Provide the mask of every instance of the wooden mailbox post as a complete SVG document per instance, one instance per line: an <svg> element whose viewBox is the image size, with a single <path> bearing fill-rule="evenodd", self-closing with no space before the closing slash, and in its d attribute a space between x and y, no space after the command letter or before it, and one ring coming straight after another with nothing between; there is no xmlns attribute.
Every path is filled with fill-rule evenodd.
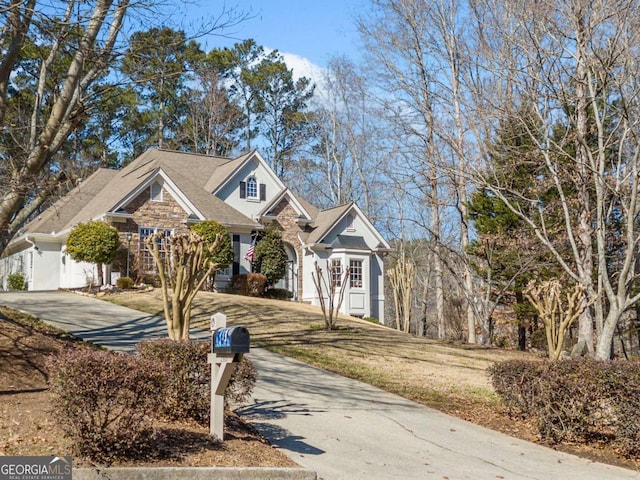
<svg viewBox="0 0 640 480"><path fill-rule="evenodd" d="M243 327L237 327L227 328L227 316L221 313L216 313L211 317L212 347L212 353L208 353L208 361L211 365L211 401L210 434L220 441L224 441L224 393L237 363L241 361L244 354L249 352L250 343L248 331Z"/></svg>

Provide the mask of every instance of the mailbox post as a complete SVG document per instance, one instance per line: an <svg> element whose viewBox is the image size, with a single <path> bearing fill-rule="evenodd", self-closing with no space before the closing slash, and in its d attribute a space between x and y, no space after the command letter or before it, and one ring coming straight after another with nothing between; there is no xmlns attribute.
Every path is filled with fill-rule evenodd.
<svg viewBox="0 0 640 480"><path fill-rule="evenodd" d="M208 363L212 365L211 376L211 399L210 434L220 441L224 441L224 393L236 365L241 361L244 354L249 352L250 346L250 336L246 328L239 326L227 328L226 324L227 320L226 315L217 312L211 318L212 344L212 353L208 353Z"/></svg>

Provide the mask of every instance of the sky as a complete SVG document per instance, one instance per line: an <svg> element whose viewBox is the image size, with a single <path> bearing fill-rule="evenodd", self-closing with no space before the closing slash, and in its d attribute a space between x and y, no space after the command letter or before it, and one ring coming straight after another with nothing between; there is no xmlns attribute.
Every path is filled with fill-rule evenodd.
<svg viewBox="0 0 640 480"><path fill-rule="evenodd" d="M240 41L251 38L268 51L276 49L283 55L288 66L294 70L294 77L302 76L317 77L320 69L326 66L329 59L336 55L344 55L354 60L359 59L358 34L354 19L364 0L226 0L226 8L234 7L249 14L251 18L232 28L222 32L229 37L209 36L198 40L205 49L229 47ZM217 1L201 0L201 6L188 9L194 19L219 13L222 5Z"/></svg>

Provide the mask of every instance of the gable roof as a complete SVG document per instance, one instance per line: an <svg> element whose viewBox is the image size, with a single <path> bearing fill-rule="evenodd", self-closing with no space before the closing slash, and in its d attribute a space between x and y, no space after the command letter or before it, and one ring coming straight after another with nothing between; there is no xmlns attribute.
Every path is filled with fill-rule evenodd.
<svg viewBox="0 0 640 480"><path fill-rule="evenodd" d="M38 233L55 234L66 229L71 224L74 217L100 193L111 181L116 175L118 171L102 168L100 168L64 196L57 201L34 220L25 226L19 233Z"/></svg>
<svg viewBox="0 0 640 480"><path fill-rule="evenodd" d="M271 178L281 191L287 189L280 179L257 151L254 150L249 153L239 157L222 166L216 174L216 179L210 179L207 183L207 187L212 187L209 191L216 194L232 181L245 164L253 160L263 167L266 172Z"/></svg>
<svg viewBox="0 0 640 480"><path fill-rule="evenodd" d="M319 211L314 220L313 227L316 227L309 235L305 241L309 244L320 243L322 240L336 224L351 208L354 204L354 202L351 202L331 208Z"/></svg>
<svg viewBox="0 0 640 480"><path fill-rule="evenodd" d="M322 243L324 239L348 213L354 212L368 228L378 241L378 245L373 249L378 251L385 250L390 250L390 246L364 214L359 208L355 202L351 202L328 209L319 211L312 226L315 229L305 237L301 237L305 244L310 245ZM357 236L343 236L339 235L336 241L337 248L348 248L361 249L365 243L363 237Z"/></svg>
<svg viewBox="0 0 640 480"><path fill-rule="evenodd" d="M207 184L212 183L211 179L225 176L228 168L246 161L246 156L232 159L165 150L149 149L121 170L99 169L78 187L57 202L38 219L26 226L25 232L47 234L69 230L78 223L99 218L110 213L116 213L132 200L158 176L163 178L176 199L186 210L201 219L213 219L227 226L237 226L253 228L263 228L260 224L233 208L206 189Z"/></svg>
<svg viewBox="0 0 640 480"><path fill-rule="evenodd" d="M209 192L215 192L230 180L234 172L240 168L252 155L253 151L234 159L228 159L226 163L221 164L217 169L215 174L210 177L205 185L205 189Z"/></svg>
<svg viewBox="0 0 640 480"><path fill-rule="evenodd" d="M309 222L313 221L319 210L315 207L311 206L308 202L303 203L287 188L285 188L268 203L258 214L258 218L270 214L271 210L275 208L283 199L287 199L289 203L299 216L299 219L303 219Z"/></svg>

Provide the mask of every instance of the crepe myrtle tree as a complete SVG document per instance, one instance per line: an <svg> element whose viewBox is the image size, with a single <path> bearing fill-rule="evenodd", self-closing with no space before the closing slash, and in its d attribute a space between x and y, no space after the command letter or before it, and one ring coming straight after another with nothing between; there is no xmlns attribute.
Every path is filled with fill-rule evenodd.
<svg viewBox="0 0 640 480"><path fill-rule="evenodd" d="M102 221L96 221L92 220L86 223L79 223L71 232L66 244L67 252L73 260L80 262L88 262L97 264L98 282L99 287L103 285L103 265L112 263L118 250L120 242L118 231L113 227Z"/></svg>
<svg viewBox="0 0 640 480"><path fill-rule="evenodd" d="M180 341L189 341L189 334L191 314L191 305L198 292L203 286L208 277L221 266L216 260L219 252L223 247L225 234L217 234L214 241L210 242L194 231L172 235L168 235L166 231L162 231L150 236L145 239L146 246L156 262L163 298L164 313L169 337L173 340Z"/></svg>
<svg viewBox="0 0 640 480"><path fill-rule="evenodd" d="M323 317L326 330L334 330L340 309L343 302L346 286L350 273L349 267L343 270L341 263L334 261L326 260L326 275L323 271L318 262L314 262L314 270L312 273L312 278L318 297Z"/></svg>

